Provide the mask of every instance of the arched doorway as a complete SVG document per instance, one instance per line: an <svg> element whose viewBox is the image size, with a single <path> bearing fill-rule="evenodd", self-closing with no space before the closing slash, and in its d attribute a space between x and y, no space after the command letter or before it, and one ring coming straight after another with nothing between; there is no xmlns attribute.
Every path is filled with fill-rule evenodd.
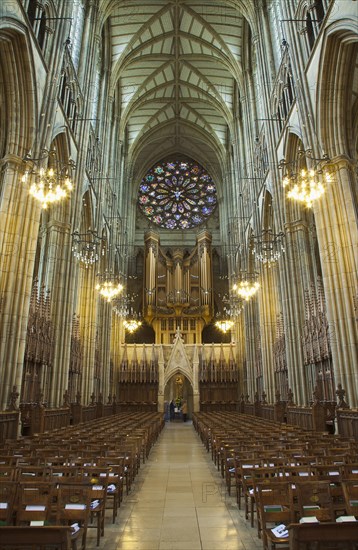
<svg viewBox="0 0 358 550"><path fill-rule="evenodd" d="M186 376L180 373L176 373L171 376L167 383L165 387L164 394L164 401L169 403L173 399L178 407L186 400L188 407L188 419L191 419L194 406L193 403L193 390L192 386L190 382Z"/></svg>

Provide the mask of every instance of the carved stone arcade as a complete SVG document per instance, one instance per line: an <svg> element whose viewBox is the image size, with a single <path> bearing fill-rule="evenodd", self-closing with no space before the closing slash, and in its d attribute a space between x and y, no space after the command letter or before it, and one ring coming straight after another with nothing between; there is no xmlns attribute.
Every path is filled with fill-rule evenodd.
<svg viewBox="0 0 358 550"><path fill-rule="evenodd" d="M80 333L80 326L79 317L74 313L72 324L71 344L70 357L69 375L68 388L68 398L71 403L75 401L77 391L81 388L82 360L83 362L83 347L81 342Z"/></svg>
<svg viewBox="0 0 358 550"><path fill-rule="evenodd" d="M332 357L330 341L329 325L326 313L326 307L322 281L319 276L317 279L317 291L313 282L309 291L305 290L305 319L301 341L303 350L304 364L306 367L311 368L311 383L313 387L317 386L323 401L335 401L335 388L333 371L332 366Z"/></svg>
<svg viewBox="0 0 358 550"><path fill-rule="evenodd" d="M273 346L274 364L275 368L276 388L279 390L282 400L286 400L288 393L288 371L287 367L286 344L286 338L282 311L277 317L276 332L276 337Z"/></svg>
<svg viewBox="0 0 358 550"><path fill-rule="evenodd" d="M27 331L24 361L24 371L21 392L21 403L38 403L47 400L47 395L49 384L53 350L54 336L53 326L50 315L50 300L49 293L43 285L39 291L38 279L36 279L33 286L31 295Z"/></svg>

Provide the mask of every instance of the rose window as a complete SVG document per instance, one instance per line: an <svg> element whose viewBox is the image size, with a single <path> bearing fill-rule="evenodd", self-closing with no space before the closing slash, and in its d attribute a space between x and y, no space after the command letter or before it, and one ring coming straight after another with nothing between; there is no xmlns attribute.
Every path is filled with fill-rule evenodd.
<svg viewBox="0 0 358 550"><path fill-rule="evenodd" d="M203 167L196 163L188 161L175 161L161 163L150 169L141 182L139 188L138 205L144 215L157 225L169 229L187 229L195 227L203 223L213 212L217 203L216 188L210 176Z"/></svg>

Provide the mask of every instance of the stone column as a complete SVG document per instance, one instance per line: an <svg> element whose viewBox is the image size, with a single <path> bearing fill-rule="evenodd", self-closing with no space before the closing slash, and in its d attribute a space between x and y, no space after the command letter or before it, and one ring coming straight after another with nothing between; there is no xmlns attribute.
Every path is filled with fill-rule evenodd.
<svg viewBox="0 0 358 550"><path fill-rule="evenodd" d="M80 291L79 304L80 326L81 340L83 343L83 360L82 369L81 392L82 398L84 403L89 403L91 395L94 389L93 383L94 379L95 354L96 342L96 322L98 302L98 294L95 289L95 267L92 269L87 269L80 267Z"/></svg>
<svg viewBox="0 0 358 550"><path fill-rule="evenodd" d="M261 339L262 360L263 368L263 384L266 389L269 403L274 402L275 392L275 370L273 352L273 346L275 338L276 327L277 307L278 299L276 289L276 273L277 265L270 268L266 266L261 271L261 288L258 293L259 307Z"/></svg>
<svg viewBox="0 0 358 550"><path fill-rule="evenodd" d="M29 196L27 187L20 181L26 167L21 158L14 155L9 155L1 160L0 231L0 356L1 373L0 396L0 411L5 409L13 387L21 388L23 365L30 298L32 286L34 265L40 214L40 206Z"/></svg>
<svg viewBox="0 0 358 550"><path fill-rule="evenodd" d="M336 384L340 383L346 390L349 403L354 407L358 406L358 330L354 308L354 300L357 290L358 256L357 205L356 187L357 183L357 175L352 164L346 158L339 158L332 164L333 182L327 186L327 190L315 208L315 214L322 269L323 280L326 303L335 380Z"/></svg>
<svg viewBox="0 0 358 550"><path fill-rule="evenodd" d="M49 396L49 406L53 407L62 406L62 396L68 387L68 379L70 356L71 334L74 306L73 302L74 274L71 253L71 246L70 225L57 219L61 216L61 209L67 208L68 204L53 207L49 213L49 220L46 225L46 237L43 241L44 250L43 263L42 282L50 292L52 306L51 316L54 328L54 342L53 365Z"/></svg>
<svg viewBox="0 0 358 550"><path fill-rule="evenodd" d="M310 396L304 369L302 348L300 336L304 322L304 289L310 286L309 272L312 260L309 253L307 237L308 233L307 223L300 220L285 224L286 240L286 252L280 263L280 274L281 300L284 317L284 328L286 339L286 345L288 372L288 384L294 389L298 404L303 405L309 400Z"/></svg>

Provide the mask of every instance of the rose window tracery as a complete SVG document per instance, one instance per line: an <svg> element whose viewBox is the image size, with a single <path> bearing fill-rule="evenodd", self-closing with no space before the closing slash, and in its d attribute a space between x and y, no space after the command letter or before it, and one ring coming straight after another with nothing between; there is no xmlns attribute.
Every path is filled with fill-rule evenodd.
<svg viewBox="0 0 358 550"><path fill-rule="evenodd" d="M167 229L190 229L203 223L214 212L217 202L216 188L211 177L203 167L197 163L189 161L171 161L160 163L151 168L143 178L139 187L138 205L143 214L157 225Z"/></svg>

